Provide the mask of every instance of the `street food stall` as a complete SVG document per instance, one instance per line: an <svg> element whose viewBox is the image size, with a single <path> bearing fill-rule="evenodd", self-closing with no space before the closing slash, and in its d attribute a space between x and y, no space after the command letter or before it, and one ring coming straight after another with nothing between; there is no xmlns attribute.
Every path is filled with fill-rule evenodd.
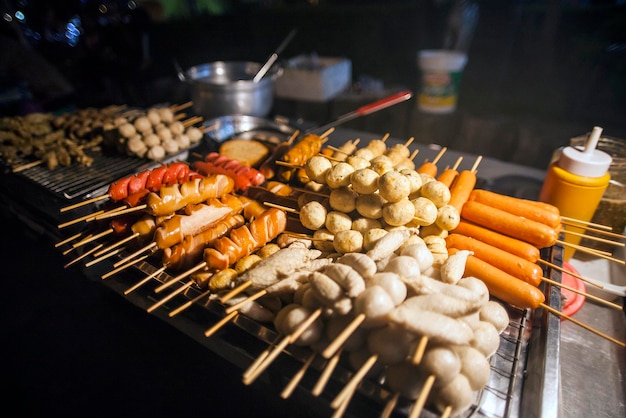
<svg viewBox="0 0 626 418"><path fill-rule="evenodd" d="M340 92L350 88L351 61L309 55L278 65L278 56L297 35L293 29L265 62L237 61L178 68L178 80L194 93L192 100L140 105L113 103L52 112L40 111L0 118L2 178L0 196L2 218L9 230L2 248L7 269L5 306L10 332L12 394L25 413L75 413L89 405L94 414L205 414L210 407L216 415L249 416L373 417L462 416L498 417L617 416L624 412L626 342L624 232L585 220L565 216L566 208L540 197L548 170L488 155L489 150L430 140L424 120L446 125L458 113L459 79L468 55L429 49L420 53L421 90L392 87L358 99L347 112ZM376 116L395 120L407 107L421 119L394 132L357 129L353 123ZM589 156L606 139L599 127L562 144ZM297 96L314 90L333 93L311 103ZM613 170L602 187L624 187ZM622 155L610 150L611 171ZM570 151L556 150L551 167ZM611 247L609 252L594 248L593 239Z"/></svg>

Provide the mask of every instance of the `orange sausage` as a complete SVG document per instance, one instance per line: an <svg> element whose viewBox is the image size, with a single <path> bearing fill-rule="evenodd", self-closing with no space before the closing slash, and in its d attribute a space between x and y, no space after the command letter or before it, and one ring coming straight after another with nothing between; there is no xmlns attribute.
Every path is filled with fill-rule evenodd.
<svg viewBox="0 0 626 418"><path fill-rule="evenodd" d="M437 174L438 169L436 164L432 162L424 162L416 171L421 174L426 174L435 177Z"/></svg>
<svg viewBox="0 0 626 418"><path fill-rule="evenodd" d="M458 175L459 174L457 170L453 169L445 169L437 178L437 180L443 183L450 189L454 181Z"/></svg>
<svg viewBox="0 0 626 418"><path fill-rule="evenodd" d="M496 208L491 207L475 201L467 201L463 206L461 214L462 218L488 228L532 244L540 248L544 248L549 247L555 244L558 238L558 234L556 230L544 224L521 217Z"/></svg>
<svg viewBox="0 0 626 418"><path fill-rule="evenodd" d="M528 261L535 263L540 257L540 250L535 246L515 238L509 237L500 233L478 225L469 222L462 219L457 227L453 232L477 239L478 240L496 247L509 253L514 254Z"/></svg>
<svg viewBox="0 0 626 418"><path fill-rule="evenodd" d="M542 281L543 272L540 266L534 263L489 244L484 243L476 239L456 233L452 233L445 238L448 249L453 248L460 250L468 250L473 252L473 255L481 260L490 264L509 274L534 286L538 286Z"/></svg>
<svg viewBox="0 0 626 418"><path fill-rule="evenodd" d="M524 309L535 309L545 302L545 296L538 288L514 277L474 256L469 256L466 262L465 271L465 277L475 277L483 281L487 287L491 295L513 306ZM454 248L449 253L454 254Z"/></svg>
<svg viewBox="0 0 626 418"><path fill-rule="evenodd" d="M464 170L459 173L450 190L451 198L448 204L454 206L460 213L464 205L468 200L470 195L476 184L477 180L475 172L468 170Z"/></svg>
<svg viewBox="0 0 626 418"><path fill-rule="evenodd" d="M530 219L547 225L553 228L557 228L561 222L559 209L555 206L543 203L541 206L533 203L533 201L509 196L481 189L474 189L470 195L469 200L479 202L498 209L504 210L510 213Z"/></svg>

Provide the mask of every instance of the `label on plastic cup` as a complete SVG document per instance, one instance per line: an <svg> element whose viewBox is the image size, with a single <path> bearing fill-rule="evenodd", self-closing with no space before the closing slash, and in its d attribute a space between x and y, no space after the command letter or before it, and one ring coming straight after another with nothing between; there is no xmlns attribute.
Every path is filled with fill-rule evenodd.
<svg viewBox="0 0 626 418"><path fill-rule="evenodd" d="M419 51L418 62L422 75L420 92L417 99L418 108L424 111L434 113L448 113L452 112L456 109L462 71L468 57L464 54L452 51L434 50Z"/></svg>

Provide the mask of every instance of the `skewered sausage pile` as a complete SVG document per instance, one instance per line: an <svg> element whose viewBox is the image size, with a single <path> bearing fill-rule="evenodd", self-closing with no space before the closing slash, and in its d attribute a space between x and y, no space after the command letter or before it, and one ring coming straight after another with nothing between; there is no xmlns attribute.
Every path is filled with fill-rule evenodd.
<svg viewBox="0 0 626 418"><path fill-rule="evenodd" d="M164 268L183 269L198 265L200 271L192 273L190 283L211 291L210 299L218 300L232 290L247 285L244 291L223 301L228 310L271 324L286 342L310 348L313 354L329 360L340 353L356 373L381 378L388 390L421 408L427 405L444 414L466 412L489 379L489 360L498 348L499 334L505 331L509 321L506 309L490 295L515 307L533 309L543 303L543 295L537 287L541 270L537 268L538 248L553 245L559 226L541 228L543 232L516 236L534 250L522 266L505 244L512 238L498 238L497 251L486 247L488 234L472 241L472 230L483 229L494 235L505 230L516 221L502 214L503 224L479 220L471 210L489 198L475 189L476 174L468 170L452 173L450 181L439 181L431 165L416 169L405 143L388 148L383 140L374 140L360 149L353 140L331 155L323 150L320 138L311 137L306 148L301 140L284 153L285 161L296 165L279 171L283 181L305 186L296 193L284 183L269 184L261 172L213 153L172 178L209 175L149 190L150 173L137 175L110 188L109 192L116 200L148 188L145 202L152 222L134 223L132 228L151 238L162 252ZM301 238L289 231L287 212L260 204L266 202L292 203L300 224L312 234ZM525 278L512 278L530 287L505 282L500 271L508 264L524 269ZM272 362L267 362L243 376L248 384ZM332 406L338 409L351 395L341 392ZM486 263L495 259L504 263L494 267ZM263 201L250 199L256 193L263 196ZM253 215L245 213L246 207L255 208Z"/></svg>

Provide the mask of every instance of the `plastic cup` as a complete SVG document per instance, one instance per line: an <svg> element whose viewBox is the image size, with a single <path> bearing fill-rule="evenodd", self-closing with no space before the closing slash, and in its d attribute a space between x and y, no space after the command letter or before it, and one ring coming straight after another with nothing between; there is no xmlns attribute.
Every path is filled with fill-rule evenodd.
<svg viewBox="0 0 626 418"><path fill-rule="evenodd" d="M421 88L417 100L418 108L422 111L430 113L451 113L455 111L457 106L460 83L462 73L467 61L467 56L465 53L448 50L422 50L418 52L418 65L421 72Z"/></svg>

